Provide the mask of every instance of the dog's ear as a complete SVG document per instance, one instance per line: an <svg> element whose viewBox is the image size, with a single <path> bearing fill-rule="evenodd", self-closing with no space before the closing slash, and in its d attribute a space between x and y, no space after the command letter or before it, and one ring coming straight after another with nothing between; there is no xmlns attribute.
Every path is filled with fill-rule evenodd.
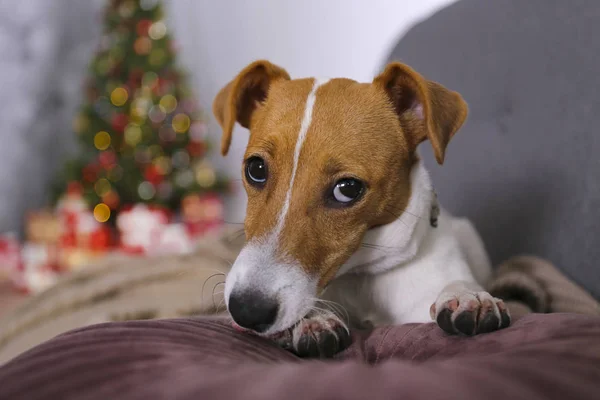
<svg viewBox="0 0 600 400"><path fill-rule="evenodd" d="M386 93L393 105L403 127L414 150L418 144L427 139L431 142L437 162L443 165L446 147L452 137L465 121L468 111L467 105L459 94L449 90L439 84L425 79L413 69L402 63L395 62L387 65L383 73L374 79L373 84L380 86Z"/></svg>
<svg viewBox="0 0 600 400"><path fill-rule="evenodd" d="M271 83L278 79L290 79L288 73L283 69L267 61L260 60L250 64L245 68L228 84L218 93L213 103L213 112L223 131L221 150L222 155L226 155L230 147L233 129L236 121L245 128L249 128L253 112L266 99Z"/></svg>

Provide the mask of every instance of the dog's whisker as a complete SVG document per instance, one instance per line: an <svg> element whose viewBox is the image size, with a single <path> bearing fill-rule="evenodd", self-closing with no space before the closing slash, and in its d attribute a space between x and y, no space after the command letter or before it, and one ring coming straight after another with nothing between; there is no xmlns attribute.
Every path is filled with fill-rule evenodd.
<svg viewBox="0 0 600 400"><path fill-rule="evenodd" d="M349 323L350 318L349 313L342 305L336 302L322 299L317 299L316 302L322 304L327 307L330 307L334 313L344 314L345 317L347 322Z"/></svg>
<svg viewBox="0 0 600 400"><path fill-rule="evenodd" d="M204 282L202 286L201 293L201 299L205 298L204 297L204 291L206 287L206 284L213 278L219 276L225 276L225 274L221 272L218 272L208 277ZM217 287L219 283L217 283L213 288L213 292L214 292L216 285Z"/></svg>

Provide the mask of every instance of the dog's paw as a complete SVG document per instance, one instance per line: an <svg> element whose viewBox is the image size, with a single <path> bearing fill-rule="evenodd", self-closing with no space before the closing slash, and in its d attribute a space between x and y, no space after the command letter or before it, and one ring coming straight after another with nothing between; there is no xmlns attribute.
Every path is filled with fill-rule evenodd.
<svg viewBox="0 0 600 400"><path fill-rule="evenodd" d="M494 297L486 292L474 292L465 290L458 292L446 292L441 294L430 309L431 316L444 331L451 334L461 333L467 335L472 335L491 332L510 326L510 315L506 306L502 300Z"/></svg>
<svg viewBox="0 0 600 400"><path fill-rule="evenodd" d="M306 318L293 327L272 337L277 344L301 357L322 358L330 358L347 348L351 343L351 337L349 331L339 320L332 318L315 317L313 318Z"/></svg>

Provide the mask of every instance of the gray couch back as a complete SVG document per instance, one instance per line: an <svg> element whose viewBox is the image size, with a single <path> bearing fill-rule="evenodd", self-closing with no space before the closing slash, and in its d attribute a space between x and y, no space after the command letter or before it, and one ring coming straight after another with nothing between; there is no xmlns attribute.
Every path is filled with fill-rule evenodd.
<svg viewBox="0 0 600 400"><path fill-rule="evenodd" d="M437 167L427 142L421 148L442 204L453 213L469 217L480 231L494 263L498 263L517 253L530 253L547 258L596 296L600 298L600 131L600 0L498 0L492 1L462 0L437 13L408 32L393 51L390 59L406 62L427 77L460 92L469 104L470 114L466 124L450 143L445 164Z"/></svg>

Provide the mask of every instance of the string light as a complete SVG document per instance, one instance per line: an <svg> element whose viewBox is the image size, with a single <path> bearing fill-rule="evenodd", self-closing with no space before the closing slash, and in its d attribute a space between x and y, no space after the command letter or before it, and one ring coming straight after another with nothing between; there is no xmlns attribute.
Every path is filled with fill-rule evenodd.
<svg viewBox="0 0 600 400"><path fill-rule="evenodd" d="M128 93L126 89L122 87L116 87L111 93L110 99L113 105L119 107L124 105L128 99Z"/></svg>
<svg viewBox="0 0 600 400"><path fill-rule="evenodd" d="M159 104L164 110L166 113L170 113L174 111L177 106L177 102L176 97L170 94L167 94L160 99Z"/></svg>
<svg viewBox="0 0 600 400"><path fill-rule="evenodd" d="M179 169L181 169L185 168L189 165L190 161L190 157L188 153L184 150L178 150L173 154L172 158L172 162L173 166Z"/></svg>
<svg viewBox="0 0 600 400"><path fill-rule="evenodd" d="M196 169L195 177L197 182L201 187L205 188L209 188L215 183L216 179L216 175L213 169L207 166L201 166Z"/></svg>
<svg viewBox="0 0 600 400"><path fill-rule="evenodd" d="M134 147L141 141L142 137L142 130L138 125L134 124L128 124L125 129L124 132L125 141L129 146Z"/></svg>
<svg viewBox="0 0 600 400"><path fill-rule="evenodd" d="M155 194L155 189L153 184L147 181L143 181L138 187L138 193L140 197L144 200L149 200L153 198Z"/></svg>
<svg viewBox="0 0 600 400"><path fill-rule="evenodd" d="M110 209L107 205L103 203L98 203L94 208L93 214L95 219L99 222L103 223L109 220L111 213Z"/></svg>
<svg viewBox="0 0 600 400"><path fill-rule="evenodd" d="M181 171L175 176L175 183L179 186L183 188L185 188L190 187L194 180L194 175L192 171L188 169L186 169Z"/></svg>
<svg viewBox="0 0 600 400"><path fill-rule="evenodd" d="M163 38L166 34L167 30L165 23L162 21L157 21L150 26L148 33L151 39L155 40L159 40Z"/></svg>
<svg viewBox="0 0 600 400"><path fill-rule="evenodd" d="M135 40L134 44L134 48L135 52L139 55L146 55L151 52L150 51L152 47L152 42L148 37L142 36Z"/></svg>
<svg viewBox="0 0 600 400"><path fill-rule="evenodd" d="M148 114L148 116L152 122L156 123L160 123L161 122L165 119L166 115L165 111L163 109L160 105L154 105L150 110Z"/></svg>
<svg viewBox="0 0 600 400"><path fill-rule="evenodd" d="M172 122L172 126L175 132L180 133L184 133L189 129L190 125L190 119L188 115L182 113L175 115Z"/></svg>
<svg viewBox="0 0 600 400"><path fill-rule="evenodd" d="M99 150L105 150L110 146L111 142L111 138L108 132L103 131L99 131L94 137L94 143L95 147Z"/></svg>
<svg viewBox="0 0 600 400"><path fill-rule="evenodd" d="M160 156L154 160L154 164L156 167L158 172L162 175L167 175L171 170L171 162L169 158L165 156Z"/></svg>
<svg viewBox="0 0 600 400"><path fill-rule="evenodd" d="M105 178L101 178L95 183L94 187L96 194L100 197L104 196L105 195L109 192L111 191L111 185L109 181Z"/></svg>
<svg viewBox="0 0 600 400"><path fill-rule="evenodd" d="M205 135L206 135L207 129L206 124L202 122L194 122L190 127L189 131L190 139L194 141L198 141L199 142L203 140Z"/></svg>

